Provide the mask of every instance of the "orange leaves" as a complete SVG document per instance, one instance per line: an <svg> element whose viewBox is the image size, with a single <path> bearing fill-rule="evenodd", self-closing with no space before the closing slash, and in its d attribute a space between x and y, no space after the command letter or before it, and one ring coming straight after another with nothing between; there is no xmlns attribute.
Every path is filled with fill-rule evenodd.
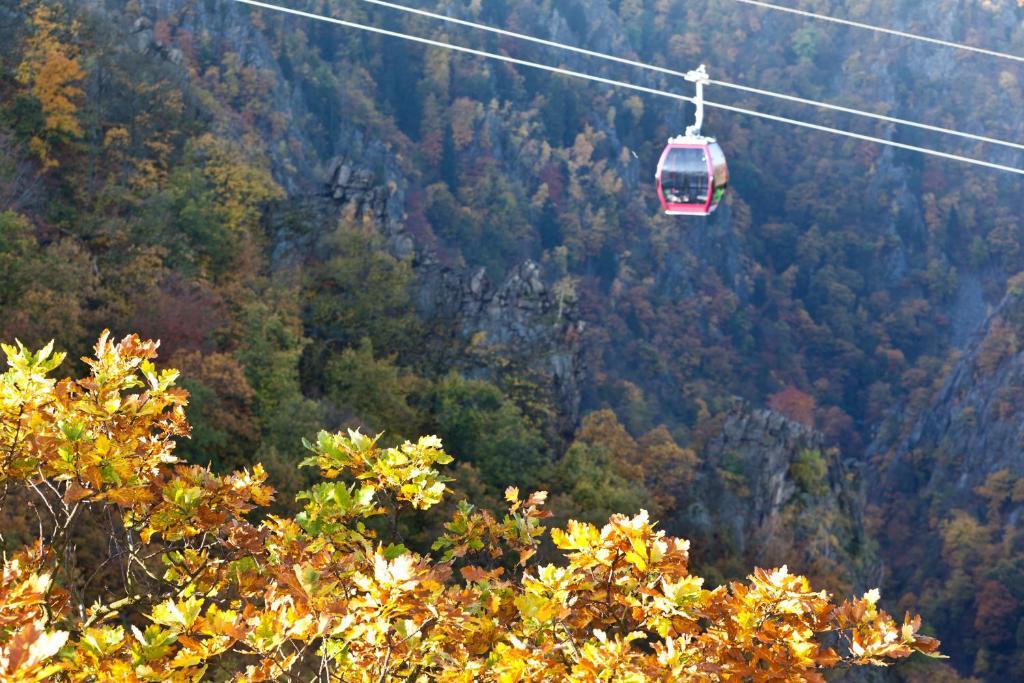
<svg viewBox="0 0 1024 683"><path fill-rule="evenodd" d="M574 664L571 680L578 681L618 680L625 681L633 680L640 681L650 680L647 670L646 659L639 648L633 645L633 642L646 640L645 633L633 632L623 636L618 635L610 636L598 628L594 633L594 638L583 645L580 649L579 661Z"/></svg>
<svg viewBox="0 0 1024 683"><path fill-rule="evenodd" d="M751 675L752 670L782 673L784 680L820 679L812 672L840 665L886 664L890 660L909 656L913 652L935 654L938 643L932 639L916 634L921 622L907 621L900 630L890 616L877 609L878 590L867 592L863 598L834 605L825 591L814 592L804 577L792 575L784 567L773 571L757 569L747 585L733 584L728 592L720 589L708 594L709 599L704 609L713 622L707 632L699 637L703 644L710 646L704 653L723 672L731 672L737 675ZM841 641L847 644L847 654L843 657L833 649L823 647L819 638L828 633L838 634Z"/></svg>
<svg viewBox="0 0 1024 683"><path fill-rule="evenodd" d="M30 144L33 150L48 167L58 165L49 156L51 142L56 139L77 138L83 134L78 117L79 102L85 94L77 84L86 76L79 63L77 47L61 37L62 28L57 22L52 9L45 5L40 5L34 11L31 22L33 31L26 41L23 52L23 58L16 71L17 81L27 87L41 107L44 120L44 137L34 137Z"/></svg>
<svg viewBox="0 0 1024 683"><path fill-rule="evenodd" d="M0 581L0 680L37 681L46 680L62 668L53 658L67 640L69 633L52 629L49 624L50 616L62 614L67 596L59 589L54 588L49 574L39 572L39 566L43 557L38 547L18 553L5 563Z"/></svg>
<svg viewBox="0 0 1024 683"><path fill-rule="evenodd" d="M115 344L105 332L95 347L96 357L84 359L92 374L83 380L55 382L45 377L63 360L64 354L50 355L49 345L36 355L21 347L4 346L10 368L2 377L6 388L3 403L4 428L0 435L4 449L9 455L6 468L0 474L20 479L42 475L67 484L63 497L69 503L100 494L116 499L125 497L118 489L138 488L162 464L174 462L172 437L188 435L183 409L187 395L173 387L174 373L166 371L157 378L148 359L155 356L156 344L130 336Z"/></svg>
<svg viewBox="0 0 1024 683"><path fill-rule="evenodd" d="M165 541L173 541L198 535L221 528L230 520L240 518L253 509L270 503L273 493L272 489L265 485L266 474L261 465L256 465L253 472L244 471L225 476L216 476L207 469L196 466L179 466L171 470L164 469L151 480L149 492L141 492L131 501L132 505L126 514L126 523L131 527L137 527L143 541L147 543L158 533Z"/></svg>
<svg viewBox="0 0 1024 683"><path fill-rule="evenodd" d="M771 409L784 415L790 419L814 427L816 404L814 397L792 386L787 386L770 397L768 404Z"/></svg>
<svg viewBox="0 0 1024 683"><path fill-rule="evenodd" d="M688 551L688 541L666 537L664 532L654 530L646 511L642 511L632 519L622 515L613 515L609 522L599 533L593 525L570 521L566 532L553 531L552 536L558 548L571 551L568 556L573 566L583 569L602 567L630 566L630 572L637 575L656 574L665 578L679 578L687 575Z"/></svg>
<svg viewBox="0 0 1024 683"><path fill-rule="evenodd" d="M15 630L9 639L0 648L0 680L23 681L47 681L64 667L52 660L67 640L69 633L61 631L47 631L44 620L37 620L24 625Z"/></svg>
<svg viewBox="0 0 1024 683"><path fill-rule="evenodd" d="M504 572L504 569L500 567L489 571L486 571L478 567L471 566L461 568L460 573L464 580L470 583L477 583L492 582L498 580Z"/></svg>
<svg viewBox="0 0 1024 683"><path fill-rule="evenodd" d="M51 575L40 570L45 560L51 559L46 552L35 546L21 550L5 561L0 586L0 630L5 631L13 630L40 620L44 620L48 615L61 615L65 609L67 596L64 591L53 586Z"/></svg>
<svg viewBox="0 0 1024 683"><path fill-rule="evenodd" d="M861 665L885 665L886 660L906 657L916 651L933 657L942 657L938 652L939 640L920 634L921 618L905 615L902 625L898 624L891 616L876 607L879 596L877 589L864 594L862 598L845 601L836 609L834 618L839 628L850 632L850 645L851 663Z"/></svg>
<svg viewBox="0 0 1024 683"><path fill-rule="evenodd" d="M733 672L737 675L751 675L752 671L763 669L786 672L788 680L801 680L800 676L818 669L817 658L829 659L832 653L822 652L819 635L834 630L829 618L833 609L826 593L812 591L805 577L793 575L784 567L773 571L757 569L749 579L749 584L732 584L728 591L720 589L709 593L704 609L712 618L713 624L699 639L708 647L710 658L722 671Z"/></svg>
<svg viewBox="0 0 1024 683"><path fill-rule="evenodd" d="M420 556L401 545L383 545L366 522L387 510L393 521L402 509L427 509L441 500L447 488L438 467L452 461L435 436L387 449L359 432L320 434L305 465L316 465L327 479L299 495L306 507L295 518L246 519L250 512L272 501L262 466L225 476L175 460L173 439L189 433L175 371L155 370L156 344L129 337L115 343L104 333L82 381L48 379L61 356L7 347L9 369L0 379L1 478L28 487L53 515L55 544L82 506L105 506L113 512L115 542L127 547L112 558L127 565L125 590L68 611L68 594L52 585L63 555L32 548L6 560L0 585L0 679L43 680L59 673L71 681L109 680L198 681L215 669L251 681L282 679L318 670L335 680L402 681L630 681L821 680L820 671L838 666L883 664L919 651L936 657L938 642L920 634L921 619L908 616L900 624L878 609L877 590L838 605L787 569L755 570L748 582L710 589L689 572L689 543L656 529L645 510L632 517L614 514L602 528L574 521L551 533L562 562L533 566L544 531L546 491L523 497L514 486L504 493L509 511L500 519L463 501L433 547L441 557Z"/></svg>

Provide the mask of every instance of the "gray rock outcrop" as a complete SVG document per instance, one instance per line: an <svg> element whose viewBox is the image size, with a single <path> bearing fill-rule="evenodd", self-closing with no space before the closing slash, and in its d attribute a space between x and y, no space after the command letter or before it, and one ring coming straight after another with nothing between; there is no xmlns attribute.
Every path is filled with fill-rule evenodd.
<svg viewBox="0 0 1024 683"><path fill-rule="evenodd" d="M841 460L837 450L825 448L822 433L773 411L753 410L742 404L726 415L720 428L701 451L702 465L695 487L699 498L674 524L700 545L700 552L718 558L740 558L748 564L736 563L737 568L789 564L791 568L831 582L831 587L844 590L859 589L877 579L877 563L868 547L864 523L864 493L855 470Z"/></svg>

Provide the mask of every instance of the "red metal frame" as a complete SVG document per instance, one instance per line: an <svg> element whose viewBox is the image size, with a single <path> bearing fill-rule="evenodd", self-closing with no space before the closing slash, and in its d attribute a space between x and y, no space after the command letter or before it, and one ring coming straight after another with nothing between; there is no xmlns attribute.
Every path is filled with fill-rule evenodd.
<svg viewBox="0 0 1024 683"><path fill-rule="evenodd" d="M713 169L709 147L709 143L668 143L665 148L657 166L656 176L658 197L665 212L670 215L693 215L706 216L710 215L714 192L712 180L713 174ZM669 203L664 196L661 182L663 167L669 153L674 149L703 149L707 168L708 184L707 201L702 204Z"/></svg>

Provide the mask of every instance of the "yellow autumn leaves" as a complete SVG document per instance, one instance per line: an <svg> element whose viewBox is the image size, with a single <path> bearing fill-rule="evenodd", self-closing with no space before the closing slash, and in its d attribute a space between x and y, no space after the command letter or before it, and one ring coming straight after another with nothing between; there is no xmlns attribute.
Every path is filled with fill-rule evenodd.
<svg viewBox="0 0 1024 683"><path fill-rule="evenodd" d="M397 540L394 522L402 511L427 510L442 501L449 481L438 468L453 461L435 436L389 448L359 431L318 435L303 465L317 468L324 480L299 496L304 509L292 518L267 513L273 494L261 465L228 476L176 461L174 440L188 435L185 392L175 387L176 372L155 369L156 344L130 336L116 342L104 333L82 379L49 379L63 356L5 345L9 368L0 378L0 482L8 491L20 490L40 514L39 540L6 558L0 590L0 680L133 681L263 680L400 681L656 681L821 680L820 671L840 665L877 665L918 652L935 654L938 642L919 633L919 618L896 621L877 608L878 592L839 604L785 569L755 570L748 580L711 589L689 571L689 543L658 530L645 511L632 517L615 514L602 528L574 521L550 533L561 562L536 564L545 536L546 494L507 489L502 515L460 502L429 554L412 551ZM88 520L106 519L109 554L96 564L119 566L98 589L82 578L73 537Z"/></svg>
<svg viewBox="0 0 1024 683"><path fill-rule="evenodd" d="M17 81L27 88L40 107L43 120L40 133L30 141L31 149L47 167L57 166L57 161L50 156L51 145L55 140L78 138L83 134L78 117L79 106L85 92L78 86L86 74L79 63L77 47L61 33L61 27L55 19L53 10L46 5L39 5L32 10L31 26L33 31L26 41L21 62L15 72Z"/></svg>

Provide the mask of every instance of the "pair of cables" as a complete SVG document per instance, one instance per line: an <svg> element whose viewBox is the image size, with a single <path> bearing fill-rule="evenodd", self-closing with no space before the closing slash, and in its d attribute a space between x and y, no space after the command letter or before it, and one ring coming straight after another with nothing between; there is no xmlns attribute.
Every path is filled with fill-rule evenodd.
<svg viewBox="0 0 1024 683"><path fill-rule="evenodd" d="M301 10L262 0L233 0L241 4L372 33L545 71L651 95L692 102L695 98L669 91L509 56L431 39ZM1024 169L832 127L711 101L704 99L705 106L896 148L1024 176ZM359 0L366 3L498 35L676 77L685 77L685 73L639 61L577 47L483 24L439 14L383 0ZM719 80L710 80L709 84L887 122L945 134L984 143L1024 150L1023 144L917 122ZM846 20L835 20L858 27L903 35L903 33ZM753 0L736 0L743 3L779 9L779 6ZM999 55L1005 55L955 43L949 45ZM936 39L924 38L929 42L948 43ZM810 14L800 10L791 10L795 13Z"/></svg>

